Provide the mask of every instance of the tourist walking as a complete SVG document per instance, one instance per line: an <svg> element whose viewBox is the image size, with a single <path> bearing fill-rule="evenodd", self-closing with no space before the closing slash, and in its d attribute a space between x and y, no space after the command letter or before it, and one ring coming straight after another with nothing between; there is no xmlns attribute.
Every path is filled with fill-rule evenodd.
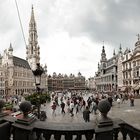
<svg viewBox="0 0 140 140"><path fill-rule="evenodd" d="M53 111L52 114L56 115L55 110L56 112L56 103L54 101L51 107Z"/></svg>
<svg viewBox="0 0 140 140"><path fill-rule="evenodd" d="M120 105L121 101L119 97L117 99L118 108L120 108Z"/></svg>
<svg viewBox="0 0 140 140"><path fill-rule="evenodd" d="M71 117L74 116L73 109L74 111L74 104L72 100L70 104L70 109Z"/></svg>
<svg viewBox="0 0 140 140"><path fill-rule="evenodd" d="M131 97L130 100L130 106L133 107L134 105L134 97Z"/></svg>
<svg viewBox="0 0 140 140"><path fill-rule="evenodd" d="M111 96L108 97L108 101L110 104L112 108L112 106L113 100Z"/></svg>
<svg viewBox="0 0 140 140"><path fill-rule="evenodd" d="M84 99L83 98L81 102L81 106L80 110L83 110L81 111L85 110L86 103Z"/></svg>
<svg viewBox="0 0 140 140"><path fill-rule="evenodd" d="M79 111L79 103L77 102L75 106L76 110L76 115Z"/></svg>
<svg viewBox="0 0 140 140"><path fill-rule="evenodd" d="M61 105L61 113L64 114L65 114L65 109L64 111L65 107L65 103L62 101L60 105Z"/></svg>
<svg viewBox="0 0 140 140"><path fill-rule="evenodd" d="M92 107L91 110L92 113L94 111L95 116L97 113L98 106L93 100L91 106Z"/></svg>
<svg viewBox="0 0 140 140"><path fill-rule="evenodd" d="M87 105L86 108L83 112L83 120L84 118L85 122L89 122L90 120L90 115L91 111L90 113L89 108Z"/></svg>
<svg viewBox="0 0 140 140"><path fill-rule="evenodd" d="M130 98L130 106L133 107L134 105L134 95L132 93L129 98Z"/></svg>

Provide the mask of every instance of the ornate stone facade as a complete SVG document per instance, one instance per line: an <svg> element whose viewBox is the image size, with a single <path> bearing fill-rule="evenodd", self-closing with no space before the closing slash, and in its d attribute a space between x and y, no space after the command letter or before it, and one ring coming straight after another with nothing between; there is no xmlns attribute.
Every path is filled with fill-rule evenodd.
<svg viewBox="0 0 140 140"><path fill-rule="evenodd" d="M123 55L121 46L120 44L120 49L118 57L117 69L117 73L118 77L117 75L118 80L117 78L118 86L118 90L121 90L119 91L126 89L124 88L123 87L123 77L122 72L123 70L122 67L123 69L122 65L122 61Z"/></svg>
<svg viewBox="0 0 140 140"><path fill-rule="evenodd" d="M0 54L0 94L4 94L5 90L5 71L1 64L2 64L2 56Z"/></svg>
<svg viewBox="0 0 140 140"><path fill-rule="evenodd" d="M26 52L27 56L25 61L24 59L14 56L13 53L13 48L11 44L9 48L5 50L2 56L0 56L0 86L1 88L0 93L8 95L11 94L11 95L16 94L23 94L33 92L31 91L35 90L35 80L32 71L36 69L36 64L39 63L40 63L40 49L38 45L37 36L36 23L35 21L33 7L32 8L31 17L29 27L29 44L26 49ZM41 88L45 90L47 90L47 67L45 64L44 69L44 73L42 74L41 81Z"/></svg>
<svg viewBox="0 0 140 140"><path fill-rule="evenodd" d="M90 90L96 90L96 86L95 79L94 77L90 77L89 79L88 77L87 84L87 88Z"/></svg>
<svg viewBox="0 0 140 140"><path fill-rule="evenodd" d="M130 92L131 87L133 83L131 82L133 82L132 75L132 65L131 61L132 51L131 50L127 48L124 52L122 58L122 74L121 74L123 78L122 83L123 81L123 87L121 89L122 92Z"/></svg>
<svg viewBox="0 0 140 140"><path fill-rule="evenodd" d="M113 57L109 59L106 58L105 47L103 46L102 50L100 63L98 63L98 70L95 74L95 79L96 89L98 92L105 93L111 93L115 91L117 91L117 67L118 55L117 53L116 55L114 50Z"/></svg>
<svg viewBox="0 0 140 140"><path fill-rule="evenodd" d="M13 49L11 43L10 46L8 50L5 50L3 55L2 60L1 67L2 67L4 71L3 72L5 83L5 88L4 93L7 94L22 94L26 92L30 92L34 89L33 82L34 84L34 79L31 68L30 67L27 61L18 57L14 56L13 55Z"/></svg>
<svg viewBox="0 0 140 140"><path fill-rule="evenodd" d="M137 94L140 94L140 38L138 34L138 40L135 44L135 46L134 50L126 49L124 53L122 58L123 72L123 84L126 88L126 92L133 92Z"/></svg>
<svg viewBox="0 0 140 140"><path fill-rule="evenodd" d="M115 91L128 93L132 93L140 94L140 37L138 34L138 39L136 43L135 42L135 46L134 50L131 50L127 48L126 49L123 53L120 45L120 49L117 55L114 53L112 58L107 60L106 57L104 46L103 47L102 51L100 64L98 64L98 70L95 75L95 79L96 87L97 91L102 92L111 92Z"/></svg>
<svg viewBox="0 0 140 140"><path fill-rule="evenodd" d="M51 91L57 91L61 90L59 91L66 90L84 90L85 88L85 77L79 72L77 76L76 76L72 74L71 73L68 77L65 73L65 75L59 73L58 75L54 72L52 76L50 74L48 77L48 90Z"/></svg>

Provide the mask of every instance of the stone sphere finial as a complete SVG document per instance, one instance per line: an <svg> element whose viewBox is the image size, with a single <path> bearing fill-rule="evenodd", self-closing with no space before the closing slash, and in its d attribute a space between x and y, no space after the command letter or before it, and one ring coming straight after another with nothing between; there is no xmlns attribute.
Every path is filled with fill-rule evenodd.
<svg viewBox="0 0 140 140"><path fill-rule="evenodd" d="M111 107L110 103L106 100L103 100L99 102L98 107L99 111L102 113L108 113L110 111Z"/></svg>
<svg viewBox="0 0 140 140"><path fill-rule="evenodd" d="M28 101L24 101L19 105L21 106L19 106L21 111L22 111L25 118L26 118L29 112L30 110L31 112L31 108L32 104Z"/></svg>
<svg viewBox="0 0 140 140"><path fill-rule="evenodd" d="M98 109L101 113L101 117L98 121L98 127L101 127L113 125L113 123L111 119L107 117L107 115L111 108L111 105L108 100L105 99L105 100L100 101L98 105Z"/></svg>

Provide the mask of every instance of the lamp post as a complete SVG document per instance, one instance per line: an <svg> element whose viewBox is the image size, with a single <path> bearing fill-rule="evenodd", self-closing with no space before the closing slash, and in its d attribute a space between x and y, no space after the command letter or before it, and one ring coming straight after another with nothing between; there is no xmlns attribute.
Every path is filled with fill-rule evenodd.
<svg viewBox="0 0 140 140"><path fill-rule="evenodd" d="M36 92L38 93L38 98L40 98L39 94L41 94L40 83L41 85L41 75L42 75L44 71L42 67L41 68L40 63L37 63L36 65L37 67L35 68L37 69L32 71L34 75L35 79ZM41 104L39 102L37 106L38 110L38 119L40 119L40 108Z"/></svg>

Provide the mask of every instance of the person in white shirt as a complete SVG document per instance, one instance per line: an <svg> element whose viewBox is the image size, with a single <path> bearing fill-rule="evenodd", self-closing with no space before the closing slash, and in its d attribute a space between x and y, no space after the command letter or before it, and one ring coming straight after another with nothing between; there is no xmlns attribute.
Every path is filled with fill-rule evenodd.
<svg viewBox="0 0 140 140"><path fill-rule="evenodd" d="M118 96L117 101L118 106L120 109L120 105L121 101L119 97Z"/></svg>
<svg viewBox="0 0 140 140"><path fill-rule="evenodd" d="M71 117L75 115L73 113L74 105L73 101L72 100L70 104L70 109Z"/></svg>

